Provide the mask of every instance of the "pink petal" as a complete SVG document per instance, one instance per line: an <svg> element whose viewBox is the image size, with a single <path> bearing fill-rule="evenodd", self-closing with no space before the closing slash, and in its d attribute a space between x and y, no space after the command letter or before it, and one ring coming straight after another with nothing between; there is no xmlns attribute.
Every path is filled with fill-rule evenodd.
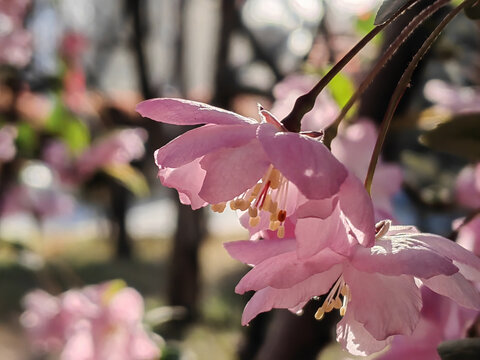
<svg viewBox="0 0 480 360"><path fill-rule="evenodd" d="M206 104L182 99L166 98L157 98L144 101L138 104L136 109L143 117L147 117L160 122L181 125L193 125L209 123L213 124L230 125L251 123L249 124L257 124L255 120L247 118L232 112L228 111Z"/></svg>
<svg viewBox="0 0 480 360"><path fill-rule="evenodd" d="M144 305L142 296L135 289L131 288L124 288L114 295L109 305L109 313L113 321L118 322L124 322L128 324L135 324L141 322L143 315L144 309Z"/></svg>
<svg viewBox="0 0 480 360"><path fill-rule="evenodd" d="M341 271L341 266L338 265L323 273L316 274L305 280L296 284L290 288L284 289L277 289L269 287L264 288L256 292L247 304L242 315L242 325L248 324L254 317L260 313L268 311L274 308L280 308L291 309L298 308L298 304L303 304L314 296L321 295L327 292Z"/></svg>
<svg viewBox="0 0 480 360"><path fill-rule="evenodd" d="M385 348L391 340L391 338L384 340L377 340L368 332L362 324L355 320L351 312L347 311L345 316L337 325L337 330L336 332L337 336L336 340L353 355L364 356L377 352Z"/></svg>
<svg viewBox="0 0 480 360"><path fill-rule="evenodd" d="M467 308L480 310L480 294L473 285L460 274L458 273L449 276L441 275L433 277L429 279L422 280L423 284L435 292L442 295L450 298L460 305Z"/></svg>
<svg viewBox="0 0 480 360"><path fill-rule="evenodd" d="M178 191L181 204L190 205L194 210L204 206L208 203L198 195L203 184L206 172L200 167L200 159L198 159L176 169L167 168L158 170L158 176L164 186L174 188Z"/></svg>
<svg viewBox="0 0 480 360"><path fill-rule="evenodd" d="M362 323L367 331L377 340L384 340L391 335L402 334L410 335L417 325L422 304L420 292L412 277L406 276L386 276L378 274L372 274L362 273L350 268L344 272L345 281L350 287L352 298L348 305L347 312L351 311L356 321Z"/></svg>
<svg viewBox="0 0 480 360"><path fill-rule="evenodd" d="M295 230L296 238L298 243L297 254L300 259L304 259L314 255L326 247L332 245L337 250L338 246L348 242L347 233L340 219L340 212L337 206L333 213L327 219L315 218L310 218L298 219L296 225Z"/></svg>
<svg viewBox="0 0 480 360"><path fill-rule="evenodd" d="M264 149L272 164L289 180L295 184L298 188L307 198L316 200L327 198L338 192L340 186L347 176L347 171L343 165L335 159L325 146L321 142L308 137L303 136L296 133L276 132L275 127L269 124L261 124L258 129L258 137Z"/></svg>
<svg viewBox="0 0 480 360"><path fill-rule="evenodd" d="M384 238L376 242L374 246L370 248L357 247L351 263L356 269L370 273L379 273L392 276L406 274L422 278L427 278L441 274L450 275L455 273L459 270L451 261L450 259L432 250L422 242L411 238L407 239L403 238L393 240L388 238Z"/></svg>
<svg viewBox="0 0 480 360"><path fill-rule="evenodd" d="M348 223L348 228L352 233L360 244L366 247L369 247L373 245L375 241L375 227L373 205L371 200L362 183L354 175L350 173L341 187L339 193L340 207Z"/></svg>
<svg viewBox="0 0 480 360"><path fill-rule="evenodd" d="M295 239L276 239L276 240L238 241L226 243L224 245L230 256L244 263L256 265L267 259L286 252L294 251L296 247L296 243Z"/></svg>
<svg viewBox="0 0 480 360"><path fill-rule="evenodd" d="M201 190L199 196L212 204L228 201L241 194L256 184L266 172L270 164L265 155L260 144L255 139L246 145L234 148L225 148L204 156L200 163L202 167L206 172L205 179Z"/></svg>
<svg viewBox="0 0 480 360"><path fill-rule="evenodd" d="M420 234L413 234L412 238L416 239L423 242L432 249L440 254L452 259L455 265L459 268L461 273L469 280L476 281L480 281L480 259L471 252L465 249L456 243L440 236L432 234L418 233Z"/></svg>
<svg viewBox="0 0 480 360"><path fill-rule="evenodd" d="M234 290L241 294L250 290L259 290L268 286L278 289L285 289L294 286L295 284L303 281L315 274L327 271L335 265L343 262L346 258L326 248L319 253L306 260L299 260L295 252L290 252L281 254L268 259L257 265L242 278ZM337 273L337 277L341 274Z"/></svg>
<svg viewBox="0 0 480 360"><path fill-rule="evenodd" d="M257 126L251 125L240 125L208 125L193 129L176 138L156 151L155 156L157 166L168 167L178 167L192 161L197 158L204 155L226 147L230 148L244 145L254 139Z"/></svg>

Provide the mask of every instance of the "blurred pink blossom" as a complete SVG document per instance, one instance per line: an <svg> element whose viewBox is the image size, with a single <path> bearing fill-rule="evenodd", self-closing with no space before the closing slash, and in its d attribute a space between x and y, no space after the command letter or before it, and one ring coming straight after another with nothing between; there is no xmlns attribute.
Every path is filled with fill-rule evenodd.
<svg viewBox="0 0 480 360"><path fill-rule="evenodd" d="M476 215L473 219L464 224L464 219L459 219L454 223L454 227L458 228L458 226L462 226L458 229L457 242L458 244L471 251L476 255L480 257L480 215Z"/></svg>
<svg viewBox="0 0 480 360"><path fill-rule="evenodd" d="M425 86L424 91L425 97L443 110L453 113L459 113L480 112L480 91L471 87L461 87L449 84L441 80L435 79L433 80L429 80Z"/></svg>
<svg viewBox="0 0 480 360"><path fill-rule="evenodd" d="M60 360L103 360L107 359L124 360L149 360L158 358L160 351L141 324L144 310L143 300L140 294L132 288L120 286L118 280L97 285L93 285L80 289L70 290L57 296L53 296L41 290L35 290L26 295L24 302L26 310L21 317L21 322L28 334L33 347L45 352L60 352Z"/></svg>
<svg viewBox="0 0 480 360"><path fill-rule="evenodd" d="M480 162L475 165L471 165L466 167L462 170L458 176L456 183L456 197L458 202L463 206L473 209L480 209Z"/></svg>
<svg viewBox="0 0 480 360"><path fill-rule="evenodd" d="M15 66L23 67L29 63L32 54L31 39L31 35L23 26L24 17L31 0L0 0L0 63L4 63Z"/></svg>
<svg viewBox="0 0 480 360"><path fill-rule="evenodd" d="M160 179L163 185L177 189L182 203L191 205L194 210L211 203L214 211L223 211L229 200L231 209L248 211L251 226L257 226L261 219L259 215L266 210L272 224L272 229L278 228L278 235L284 232L284 222L291 207L286 201L292 198L297 200L299 195L313 199L322 199L330 197L339 191L340 187L347 177L347 171L318 139L287 131L275 117L267 111L260 108L260 122L237 114L202 103L178 99L150 99L139 104L136 109L141 115L161 122L182 125L207 124L187 132L156 151L155 157ZM297 196L290 196L292 190Z"/></svg>
<svg viewBox="0 0 480 360"><path fill-rule="evenodd" d="M367 119L359 119L354 123L345 127L340 127L338 136L331 143L332 152L338 160L342 163L361 180L365 179L377 137L377 130L373 122ZM371 192L372 199L375 209L376 221L387 218L393 219L392 197L400 190L403 178L402 170L398 165L386 163L380 158L377 164L373 180Z"/></svg>
<svg viewBox="0 0 480 360"><path fill-rule="evenodd" d="M62 215L67 215L73 212L75 201L72 196L51 188L44 189L27 186L28 185L13 185L6 190L0 203L0 216L6 216L24 212L32 214L41 218Z"/></svg>
<svg viewBox="0 0 480 360"><path fill-rule="evenodd" d="M314 76L304 75L290 75L281 82L276 85L273 90L273 94L275 98L275 102L271 110L277 117L281 119L288 115L292 109L297 98L311 90L315 86L319 79ZM314 109L305 115L302 120L302 130L307 131L320 131L326 129L335 119L339 112L337 104L326 91L322 91L316 100Z"/></svg>
<svg viewBox="0 0 480 360"><path fill-rule="evenodd" d="M391 346L387 352L374 359L380 360L396 360L400 359L419 360L441 360L437 350L438 345L444 341L464 338L468 329L473 323L478 313L478 311L459 306L448 298L439 295L433 292L426 287L422 287L422 298L423 306L420 316L420 320L414 332L409 336L398 335L393 338Z"/></svg>
<svg viewBox="0 0 480 360"><path fill-rule="evenodd" d="M12 160L16 153L15 140L17 136L17 129L12 126L3 126L0 130L0 163L6 162Z"/></svg>
<svg viewBox="0 0 480 360"><path fill-rule="evenodd" d="M44 160L56 171L62 181L67 184L75 185L85 181L97 171L106 166L118 164L126 164L143 156L145 151L144 144L148 135L145 130L141 128L130 128L116 131L95 141L92 145L75 158L64 143L58 141L49 143L46 148L43 155Z"/></svg>
<svg viewBox="0 0 480 360"><path fill-rule="evenodd" d="M392 335L402 334L409 335L416 329L422 306L420 286L425 286L437 293L446 296L467 308L480 309L480 294L469 281L480 280L480 260L471 253L449 240L436 235L419 233L414 227L400 226L391 226L389 220L378 224L375 244L369 248L351 242L351 251L340 253L327 246L305 258L299 256L298 244L304 236L312 242L323 242L324 234L318 229L327 227L320 217L322 210L317 204L311 208L319 212L303 224L297 222L295 229L296 239L289 238L285 239L234 242L226 244L227 251L235 258L245 263L253 265L253 269L236 286L236 292L241 293L252 290L256 291L245 308L242 319L242 324L247 324L258 314L274 308L285 308L297 313L313 297L329 293L315 316L320 319L327 312L337 308L344 317L337 326L337 340L350 352L357 355L366 355L383 349L392 339ZM338 224L340 219L334 215L330 220ZM330 243L338 241L336 236Z"/></svg>

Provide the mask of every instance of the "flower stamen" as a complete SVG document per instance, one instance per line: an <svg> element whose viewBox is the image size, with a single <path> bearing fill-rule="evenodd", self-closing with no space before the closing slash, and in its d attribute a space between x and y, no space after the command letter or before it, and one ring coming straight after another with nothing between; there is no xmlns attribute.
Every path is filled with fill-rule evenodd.
<svg viewBox="0 0 480 360"><path fill-rule="evenodd" d="M345 316L347 309L348 303L351 299L351 296L349 286L345 282L342 275L333 286L322 305L315 314L315 318L318 320L321 320L325 314L335 309L339 310L341 316ZM340 298L342 295L343 299Z"/></svg>
<svg viewBox="0 0 480 360"><path fill-rule="evenodd" d="M270 213L270 218L269 229L277 232L277 236L282 239L285 235L284 223L287 217L286 206L286 201L288 189L288 182L279 171L271 165L261 180L253 187L229 202L231 210L248 211L249 217L249 225L252 227L258 226L260 222L260 210ZM211 204L212 211L222 213L226 207L226 203Z"/></svg>

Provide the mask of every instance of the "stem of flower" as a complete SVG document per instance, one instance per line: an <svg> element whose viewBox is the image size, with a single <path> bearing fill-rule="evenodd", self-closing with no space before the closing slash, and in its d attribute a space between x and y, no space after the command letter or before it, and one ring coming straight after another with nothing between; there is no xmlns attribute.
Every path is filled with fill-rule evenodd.
<svg viewBox="0 0 480 360"><path fill-rule="evenodd" d="M450 0L439 0L422 10L400 33L396 39L388 48L383 55L378 61L375 66L359 86L357 90L345 105L333 123L325 130L324 144L330 148L331 141L335 138L338 132L338 128L342 120L358 99L368 87L384 66L392 57L395 53L414 31L418 27L438 10L450 2Z"/></svg>
<svg viewBox="0 0 480 360"><path fill-rule="evenodd" d="M292 110L281 122L286 129L293 132L299 132L301 127L301 120L305 114L313 109L316 99L320 93L333 78L350 62L355 55L359 52L382 30L401 15L404 10L420 0L417 0L412 3L408 3L400 9L384 23L375 27L363 38L339 61L331 68L309 92L299 97L296 101Z"/></svg>
<svg viewBox="0 0 480 360"><path fill-rule="evenodd" d="M479 0L466 0L451 11L445 17L434 30L423 44L419 50L415 55L403 74L391 98L386 112L382 121L373 153L370 162L365 181L365 187L369 194L370 194L373 177L378 159L386 137L392 118L405 91L408 86L414 71L418 64L434 42L449 22L465 7L474 3Z"/></svg>

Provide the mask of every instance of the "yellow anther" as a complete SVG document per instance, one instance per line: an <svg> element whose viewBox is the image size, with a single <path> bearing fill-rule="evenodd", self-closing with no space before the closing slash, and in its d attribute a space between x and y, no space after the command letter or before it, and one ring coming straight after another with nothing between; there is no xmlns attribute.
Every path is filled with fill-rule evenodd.
<svg viewBox="0 0 480 360"><path fill-rule="evenodd" d="M269 225L269 229L272 231L274 231L278 230L279 226L280 226L280 222L276 221L270 221Z"/></svg>
<svg viewBox="0 0 480 360"><path fill-rule="evenodd" d="M346 312L346 307L342 306L340 309L340 314L342 317L345 316Z"/></svg>
<svg viewBox="0 0 480 360"><path fill-rule="evenodd" d="M230 200L230 206L231 210L237 210L236 200L232 200L231 202Z"/></svg>
<svg viewBox="0 0 480 360"><path fill-rule="evenodd" d="M260 220L260 217L258 216L254 217L253 217L249 219L249 224L251 227L255 227L259 224Z"/></svg>
<svg viewBox="0 0 480 360"><path fill-rule="evenodd" d="M250 207L250 203L247 201L242 199L238 201L238 209L242 211L245 211Z"/></svg>
<svg viewBox="0 0 480 360"><path fill-rule="evenodd" d="M223 203L213 204L211 206L212 211L216 212L221 213L225 210L226 206L226 204L225 202L221 202Z"/></svg>
<svg viewBox="0 0 480 360"><path fill-rule="evenodd" d="M249 212L249 216L252 217L252 218L257 216L258 215L258 211L256 207L249 207L248 212Z"/></svg>
<svg viewBox="0 0 480 360"><path fill-rule="evenodd" d="M268 195L265 195L265 198L261 208L264 209L269 209L270 207L271 202L271 198L270 194L266 194Z"/></svg>
<svg viewBox="0 0 480 360"><path fill-rule="evenodd" d="M277 221L277 214L275 213L271 213L270 217L270 221Z"/></svg>
<svg viewBox="0 0 480 360"><path fill-rule="evenodd" d="M328 302L327 306L326 307L325 312L327 312L327 313L333 310L334 308L334 303L332 302Z"/></svg>
<svg viewBox="0 0 480 360"><path fill-rule="evenodd" d="M280 172L276 169L273 169L271 173L269 178L270 182L270 186L272 189L276 189L279 187L280 183L281 176Z"/></svg>
<svg viewBox="0 0 480 360"><path fill-rule="evenodd" d="M324 305L322 305L317 311L314 316L316 320L321 320L324 316L325 312Z"/></svg>
<svg viewBox="0 0 480 360"><path fill-rule="evenodd" d="M270 204L269 212L273 214L276 214L277 212L278 206L278 202L274 201L273 200Z"/></svg>
<svg viewBox="0 0 480 360"><path fill-rule="evenodd" d="M343 304L339 297L338 297L334 300L333 304L335 309L340 309L343 305Z"/></svg>
<svg viewBox="0 0 480 360"><path fill-rule="evenodd" d="M277 233L277 237L280 238L284 238L285 234L285 229L283 225L280 225L278 228Z"/></svg>
<svg viewBox="0 0 480 360"><path fill-rule="evenodd" d="M254 187L252 191L251 196L256 197L259 193L262 186L262 184L261 183L257 183Z"/></svg>

